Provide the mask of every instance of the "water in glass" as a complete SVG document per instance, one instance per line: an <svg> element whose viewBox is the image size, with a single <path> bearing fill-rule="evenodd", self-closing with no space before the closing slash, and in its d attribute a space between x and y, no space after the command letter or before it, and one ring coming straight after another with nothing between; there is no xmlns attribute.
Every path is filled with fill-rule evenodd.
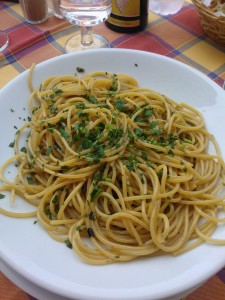
<svg viewBox="0 0 225 300"><path fill-rule="evenodd" d="M61 1L60 2L60 8L62 12L62 13L70 23L80 26L93 26L103 22L107 19L111 11L111 0L85 0L81 1L79 0L63 0Z"/></svg>
<svg viewBox="0 0 225 300"><path fill-rule="evenodd" d="M177 13L182 7L185 1L186 0L149 0L149 10L157 14L162 15L168 15Z"/></svg>

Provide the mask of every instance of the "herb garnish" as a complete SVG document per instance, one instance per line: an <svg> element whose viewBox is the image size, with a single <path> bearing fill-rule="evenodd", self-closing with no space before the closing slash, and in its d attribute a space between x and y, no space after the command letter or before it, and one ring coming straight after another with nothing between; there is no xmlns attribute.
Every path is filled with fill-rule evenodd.
<svg viewBox="0 0 225 300"><path fill-rule="evenodd" d="M102 191L102 189L98 187L97 183L96 186L95 184L91 193L91 201L93 201L99 196Z"/></svg>
<svg viewBox="0 0 225 300"><path fill-rule="evenodd" d="M76 69L78 73L81 73L85 72L85 69L81 67L77 67Z"/></svg>
<svg viewBox="0 0 225 300"><path fill-rule="evenodd" d="M14 147L15 141L11 142L11 144L10 142L9 147L13 148Z"/></svg>
<svg viewBox="0 0 225 300"><path fill-rule="evenodd" d="M69 239L65 240L64 242L68 248L72 249L72 247L73 249L72 244Z"/></svg>
<svg viewBox="0 0 225 300"><path fill-rule="evenodd" d="M126 104L124 104L124 99L122 98L118 98L115 103L115 107L119 110L117 111L121 111L120 112L125 110L128 109L128 105Z"/></svg>

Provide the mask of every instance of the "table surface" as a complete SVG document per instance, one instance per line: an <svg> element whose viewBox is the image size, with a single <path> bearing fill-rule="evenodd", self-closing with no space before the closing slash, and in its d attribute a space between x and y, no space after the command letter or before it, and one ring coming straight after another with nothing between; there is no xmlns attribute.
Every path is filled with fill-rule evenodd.
<svg viewBox="0 0 225 300"><path fill-rule="evenodd" d="M108 39L113 47L118 48L136 49L160 54L180 61L197 69L222 86L225 79L225 49L209 39L201 27L198 13L191 1L187 1L181 10L175 15L167 17L162 17L152 13L149 13L148 25L144 31L133 34L123 34L112 31L102 24L95 27L95 31ZM10 41L6 50L0 54L0 89L11 80L30 67L34 63L38 63L57 56L65 54L64 47L66 40L76 32L78 28L69 24L64 20L57 18L49 10L49 17L47 21L39 25L32 25L24 21L23 15L19 4L8 1L0 1L0 27L8 33ZM225 300L225 267L215 276L186 298L186 300ZM28 295L13 283L0 272L0 300L24 300L35 299Z"/></svg>

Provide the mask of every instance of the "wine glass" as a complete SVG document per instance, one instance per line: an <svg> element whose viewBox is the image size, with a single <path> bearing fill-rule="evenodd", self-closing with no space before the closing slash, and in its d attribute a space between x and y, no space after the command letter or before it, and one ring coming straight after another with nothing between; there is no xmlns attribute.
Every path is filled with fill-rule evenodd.
<svg viewBox="0 0 225 300"><path fill-rule="evenodd" d="M1 30L0 31L0 52L1 52L8 46L9 40L7 33Z"/></svg>
<svg viewBox="0 0 225 300"><path fill-rule="evenodd" d="M60 10L65 19L72 24L80 26L80 33L72 37L66 42L65 49L67 53L83 50L99 48L110 48L110 43L105 38L98 34L94 33L92 27L103 22L108 18L111 12L112 6L112 0L59 0Z"/></svg>

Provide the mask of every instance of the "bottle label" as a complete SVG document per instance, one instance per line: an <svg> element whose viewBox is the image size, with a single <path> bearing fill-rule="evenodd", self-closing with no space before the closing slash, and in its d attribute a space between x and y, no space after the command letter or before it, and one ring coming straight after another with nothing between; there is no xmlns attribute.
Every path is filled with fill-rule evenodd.
<svg viewBox="0 0 225 300"><path fill-rule="evenodd" d="M116 0L112 1L112 10L113 14L118 16L133 17L139 17L140 15L140 1L136 0L135 1L125 0Z"/></svg>
<svg viewBox="0 0 225 300"><path fill-rule="evenodd" d="M112 12L110 17L108 18L108 22L114 25L122 27L136 27L140 25L140 1L138 0L133 1L127 0L116 0L112 1Z"/></svg>

